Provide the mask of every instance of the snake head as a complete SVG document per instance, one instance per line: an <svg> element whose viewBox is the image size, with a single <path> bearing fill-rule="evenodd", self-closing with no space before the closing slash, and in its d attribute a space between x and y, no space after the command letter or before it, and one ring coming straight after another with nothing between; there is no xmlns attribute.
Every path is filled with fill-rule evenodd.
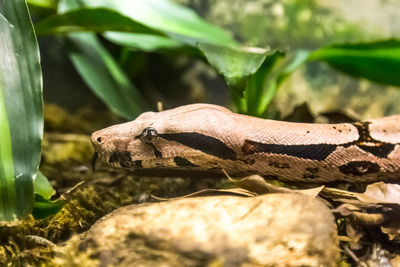
<svg viewBox="0 0 400 267"><path fill-rule="evenodd" d="M146 112L142 114L133 121L113 126L94 132L91 138L92 144L99 159L113 166L137 169L158 168L194 168L196 164L191 159L204 158L204 154L226 159L233 159L236 154L226 141L221 140L226 137L221 124L226 113L230 111L222 107L205 104L194 104L160 112ZM228 121L225 125L229 125Z"/></svg>
<svg viewBox="0 0 400 267"><path fill-rule="evenodd" d="M98 158L102 161L110 165L118 167L135 167L133 162L147 158L151 158L155 156L151 147L151 142L155 142L157 138L156 137L157 132L154 130L149 130L146 126L153 114L153 112L148 112L143 114L133 121L113 126L94 132L91 137L91 141L95 152L94 158ZM144 120L143 118L148 118Z"/></svg>

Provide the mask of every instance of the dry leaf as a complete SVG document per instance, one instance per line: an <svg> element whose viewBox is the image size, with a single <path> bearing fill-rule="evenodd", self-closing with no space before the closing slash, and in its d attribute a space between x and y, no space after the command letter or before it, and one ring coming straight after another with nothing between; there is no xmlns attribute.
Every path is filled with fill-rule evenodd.
<svg viewBox="0 0 400 267"><path fill-rule="evenodd" d="M352 225L353 224L346 224L346 226L345 226L347 237L351 240L348 242L353 243L357 243L362 238L364 234L360 227ZM351 245L354 250L354 244L351 244Z"/></svg>
<svg viewBox="0 0 400 267"><path fill-rule="evenodd" d="M332 210L333 213L338 213L342 215L343 216L348 216L352 214L352 213L356 211L360 211L362 210L358 207L354 205L347 203L345 204L343 204L336 208L337 209Z"/></svg>
<svg viewBox="0 0 400 267"><path fill-rule="evenodd" d="M186 195L180 197L170 198L165 198L159 197L152 195L150 196L153 198L160 201L175 200L191 197L210 196L226 195L230 195L246 197L253 197L258 195L254 193L241 188L231 188L229 189L206 189L202 190Z"/></svg>
<svg viewBox="0 0 400 267"><path fill-rule="evenodd" d="M290 189L282 187L278 187L266 182L264 178L259 175L252 175L239 180L232 179L232 178L228 176L229 180L240 187L245 189L251 192L253 192L259 195L271 193L298 193L310 196L311 197L315 197L323 190L324 186L309 189L295 190Z"/></svg>
<svg viewBox="0 0 400 267"><path fill-rule="evenodd" d="M381 227L381 231L386 234L388 235L389 240L400 241L400 219L398 218L399 219L389 221L382 226Z"/></svg>
<svg viewBox="0 0 400 267"><path fill-rule="evenodd" d="M356 222L363 225L378 225L384 222L385 220L385 216L381 213L370 213L364 212L364 210L354 205L346 203L341 205L337 208L332 211L340 214L345 217L349 217L349 216Z"/></svg>
<svg viewBox="0 0 400 267"><path fill-rule="evenodd" d="M357 212L353 212L352 215L353 219L358 223L362 224L363 225L377 225L382 224L385 220L384 215L379 213L369 213Z"/></svg>
<svg viewBox="0 0 400 267"><path fill-rule="evenodd" d="M396 255L390 262L391 262L392 266L400 266L400 255Z"/></svg>
<svg viewBox="0 0 400 267"><path fill-rule="evenodd" d="M321 194L324 198L332 200L336 204L340 204L333 212L347 218L342 221L344 225L348 239L352 241L348 243L352 249L359 250L364 247L361 240L367 241L371 237L371 233L375 231L379 226L380 231L387 236L389 240L395 243L400 241L400 185L394 184L390 184L379 182L367 186L365 193L356 193L333 188L325 188ZM374 243L379 242L374 235Z"/></svg>
<svg viewBox="0 0 400 267"><path fill-rule="evenodd" d="M314 188L298 190L294 190L294 191L302 194L307 195L311 197L316 197L325 187L323 184L322 186Z"/></svg>
<svg viewBox="0 0 400 267"><path fill-rule="evenodd" d="M322 195L332 200L338 201L339 200L352 199L356 199L355 193L353 192L348 191L335 188L325 187L321 193Z"/></svg>
<svg viewBox="0 0 400 267"><path fill-rule="evenodd" d="M364 193L355 193L355 196L360 200L364 202L373 203L387 203L396 204L400 205L400 185L396 184L391 184L380 182L366 186L368 187Z"/></svg>
<svg viewBox="0 0 400 267"><path fill-rule="evenodd" d="M353 242L353 241L350 237L341 235L338 236L339 241L346 242Z"/></svg>
<svg viewBox="0 0 400 267"><path fill-rule="evenodd" d="M82 181L78 183L71 188L69 189L60 196L60 199L66 201L66 200L70 200L71 197L73 192L74 192L78 189L82 187L83 184L85 184L85 181Z"/></svg>
<svg viewBox="0 0 400 267"><path fill-rule="evenodd" d="M258 175L253 175L237 180L228 177L232 182L240 187L252 192L253 192L259 195L271 193L292 193L293 191L289 189L281 187L277 187L270 184L270 183L266 182L264 178Z"/></svg>

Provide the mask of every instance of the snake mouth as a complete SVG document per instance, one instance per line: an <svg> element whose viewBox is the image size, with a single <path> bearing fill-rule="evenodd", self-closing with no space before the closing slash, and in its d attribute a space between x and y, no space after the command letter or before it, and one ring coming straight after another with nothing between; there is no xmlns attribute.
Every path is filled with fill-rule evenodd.
<svg viewBox="0 0 400 267"><path fill-rule="evenodd" d="M96 152L94 152L91 162L92 172L94 173L96 165L96 162L99 156L100 155Z"/></svg>

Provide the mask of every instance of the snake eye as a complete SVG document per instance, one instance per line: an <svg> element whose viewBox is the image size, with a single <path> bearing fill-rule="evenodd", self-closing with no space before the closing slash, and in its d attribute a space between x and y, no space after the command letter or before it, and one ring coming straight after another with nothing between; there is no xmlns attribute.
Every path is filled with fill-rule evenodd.
<svg viewBox="0 0 400 267"><path fill-rule="evenodd" d="M144 142L148 144L152 144L157 140L158 136L157 130L151 127L146 127L142 132L140 136L140 139Z"/></svg>

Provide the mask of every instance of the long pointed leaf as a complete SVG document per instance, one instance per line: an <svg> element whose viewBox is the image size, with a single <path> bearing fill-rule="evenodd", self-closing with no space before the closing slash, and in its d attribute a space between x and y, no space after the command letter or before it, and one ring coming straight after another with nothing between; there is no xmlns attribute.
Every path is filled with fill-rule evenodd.
<svg viewBox="0 0 400 267"><path fill-rule="evenodd" d="M120 32L113 32L109 31L111 32L106 32L103 36L109 41L119 45L127 47L133 50L136 50L150 52L161 49L173 49L180 48L184 46L184 44L174 39L167 37L155 35Z"/></svg>
<svg viewBox="0 0 400 267"><path fill-rule="evenodd" d="M132 119L143 111L145 103L135 87L132 84L129 79L115 61L108 51L103 47L94 34L86 33L72 33L68 35L69 48L69 55L71 60L83 79L96 95L115 113L127 119Z"/></svg>
<svg viewBox="0 0 400 267"><path fill-rule="evenodd" d="M16 211L16 192L14 180L14 165L12 155L12 148L9 124L4 101L5 101L3 94L4 86L5 86L2 78L0 75L0 138L1 142L0 151L0 220L12 220ZM0 39L2 36L1 32L3 32L5 27L9 27L8 21L6 21L4 17L0 15ZM2 49L4 47L0 47L0 52Z"/></svg>
<svg viewBox="0 0 400 267"><path fill-rule="evenodd" d="M375 41L377 42L354 44L339 44L325 47L315 51L310 55L310 60L322 60L335 68L350 75L358 77L363 77L375 82L391 85L400 86L400 40L390 39L391 40Z"/></svg>
<svg viewBox="0 0 400 267"><path fill-rule="evenodd" d="M42 92L42 84L39 52L36 39L25 1L21 0L0 1L0 70L1 82L0 86L1 92L1 135L1 164L2 170L0 194L0 220L11 220L26 215L31 211L33 204L33 181L36 176L40 160L41 142L43 131ZM11 151L10 143L6 140L11 140Z"/></svg>
<svg viewBox="0 0 400 267"><path fill-rule="evenodd" d="M89 31L93 32L116 31L142 33L159 35L163 35L163 34L141 24L136 22L129 18L124 16L117 12L106 8L83 8L60 14L55 14L46 18L47 19L42 20L35 25L35 30L38 35L64 33L78 31Z"/></svg>
<svg viewBox="0 0 400 267"><path fill-rule="evenodd" d="M137 90L109 52L103 46L94 34L90 33L69 33L67 37L70 58L75 67L85 82L98 97L115 113L127 119L132 119L136 116L141 113L146 105L145 102ZM81 6L77 0L64 0L59 3L59 13L65 13L77 9Z"/></svg>
<svg viewBox="0 0 400 267"><path fill-rule="evenodd" d="M190 9L179 5L169 0L93 0L82 0L81 2L86 6L94 8L103 7L113 9L130 18L135 21L166 33L174 38L194 46L198 42L226 45L237 45L230 35L218 27L208 23L202 19L194 12Z"/></svg>

